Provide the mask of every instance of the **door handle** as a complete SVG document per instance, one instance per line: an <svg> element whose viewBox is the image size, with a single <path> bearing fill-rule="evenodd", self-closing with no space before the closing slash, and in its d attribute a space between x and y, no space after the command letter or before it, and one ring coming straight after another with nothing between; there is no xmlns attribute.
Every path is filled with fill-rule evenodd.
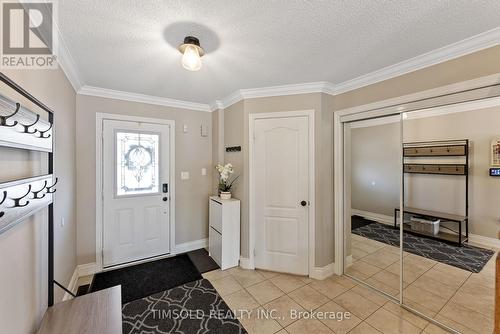
<svg viewBox="0 0 500 334"><path fill-rule="evenodd" d="M168 197L163 197L163 199L162 200L166 202L167 200L168 202Z"/></svg>
<svg viewBox="0 0 500 334"><path fill-rule="evenodd" d="M308 202L303 200L303 201L300 202L301 206L305 207L308 203Z"/></svg>

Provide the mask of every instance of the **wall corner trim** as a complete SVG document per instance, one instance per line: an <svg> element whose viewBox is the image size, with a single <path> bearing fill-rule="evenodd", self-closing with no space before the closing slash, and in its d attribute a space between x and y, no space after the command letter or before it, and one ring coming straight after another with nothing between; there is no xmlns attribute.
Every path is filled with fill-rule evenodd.
<svg viewBox="0 0 500 334"><path fill-rule="evenodd" d="M252 264L249 258L241 257L240 258L239 266L244 269L251 269L251 270L255 269L252 265Z"/></svg>
<svg viewBox="0 0 500 334"><path fill-rule="evenodd" d="M314 267L312 271L310 272L309 277L315 279L319 280L323 280L333 275L334 275L334 273L335 263L331 263L323 267Z"/></svg>

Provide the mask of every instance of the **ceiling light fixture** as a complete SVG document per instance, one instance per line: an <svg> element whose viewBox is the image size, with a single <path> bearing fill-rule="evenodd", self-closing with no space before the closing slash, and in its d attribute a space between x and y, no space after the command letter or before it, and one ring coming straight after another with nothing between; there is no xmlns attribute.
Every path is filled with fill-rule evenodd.
<svg viewBox="0 0 500 334"><path fill-rule="evenodd" d="M177 48L183 54L182 59L182 64L184 68L190 71L198 71L202 65L201 58L205 53L203 49L200 45L198 38L191 36L186 36L183 43Z"/></svg>

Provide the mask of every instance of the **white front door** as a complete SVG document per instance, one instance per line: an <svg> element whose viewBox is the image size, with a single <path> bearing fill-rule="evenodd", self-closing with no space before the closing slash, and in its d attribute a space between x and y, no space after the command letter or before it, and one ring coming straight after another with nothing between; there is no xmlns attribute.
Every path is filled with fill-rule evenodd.
<svg viewBox="0 0 500 334"><path fill-rule="evenodd" d="M255 238L255 268L304 275L308 275L309 177L309 118L305 116L297 117L255 119L254 124L254 147L253 158L254 178Z"/></svg>
<svg viewBox="0 0 500 334"><path fill-rule="evenodd" d="M104 120L103 127L103 266L106 267L144 259L170 253L169 189L170 144L169 139L170 126L166 125L126 121Z"/></svg>

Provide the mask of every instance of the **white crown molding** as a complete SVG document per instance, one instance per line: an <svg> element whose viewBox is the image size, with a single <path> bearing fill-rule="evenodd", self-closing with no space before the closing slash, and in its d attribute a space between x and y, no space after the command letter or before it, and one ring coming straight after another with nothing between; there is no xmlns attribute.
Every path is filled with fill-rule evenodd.
<svg viewBox="0 0 500 334"><path fill-rule="evenodd" d="M329 82L315 82L246 89L240 89L223 98L208 104L198 103L140 94L89 86L85 86L81 79L73 60L60 35L60 64L78 94L103 97L136 102L167 106L209 112L226 108L244 99L314 93L323 93L333 95L337 95L425 68L494 46L500 45L500 27L499 27L407 60L338 84L333 84Z"/></svg>
<svg viewBox="0 0 500 334"><path fill-rule="evenodd" d="M335 95L343 93L386 80L428 67L488 48L495 46L500 44L500 27L496 28L457 42L429 52L381 69L335 85Z"/></svg>
<svg viewBox="0 0 500 334"><path fill-rule="evenodd" d="M79 95L83 95L100 97L121 100L142 103L165 106L206 112L211 112L210 106L206 104L185 101L155 96L133 93L84 85L78 92Z"/></svg>
<svg viewBox="0 0 500 334"><path fill-rule="evenodd" d="M63 72L66 76L68 80L76 92L78 92L84 84L75 62L65 42L61 32L56 21L55 25L57 44L57 61Z"/></svg>

